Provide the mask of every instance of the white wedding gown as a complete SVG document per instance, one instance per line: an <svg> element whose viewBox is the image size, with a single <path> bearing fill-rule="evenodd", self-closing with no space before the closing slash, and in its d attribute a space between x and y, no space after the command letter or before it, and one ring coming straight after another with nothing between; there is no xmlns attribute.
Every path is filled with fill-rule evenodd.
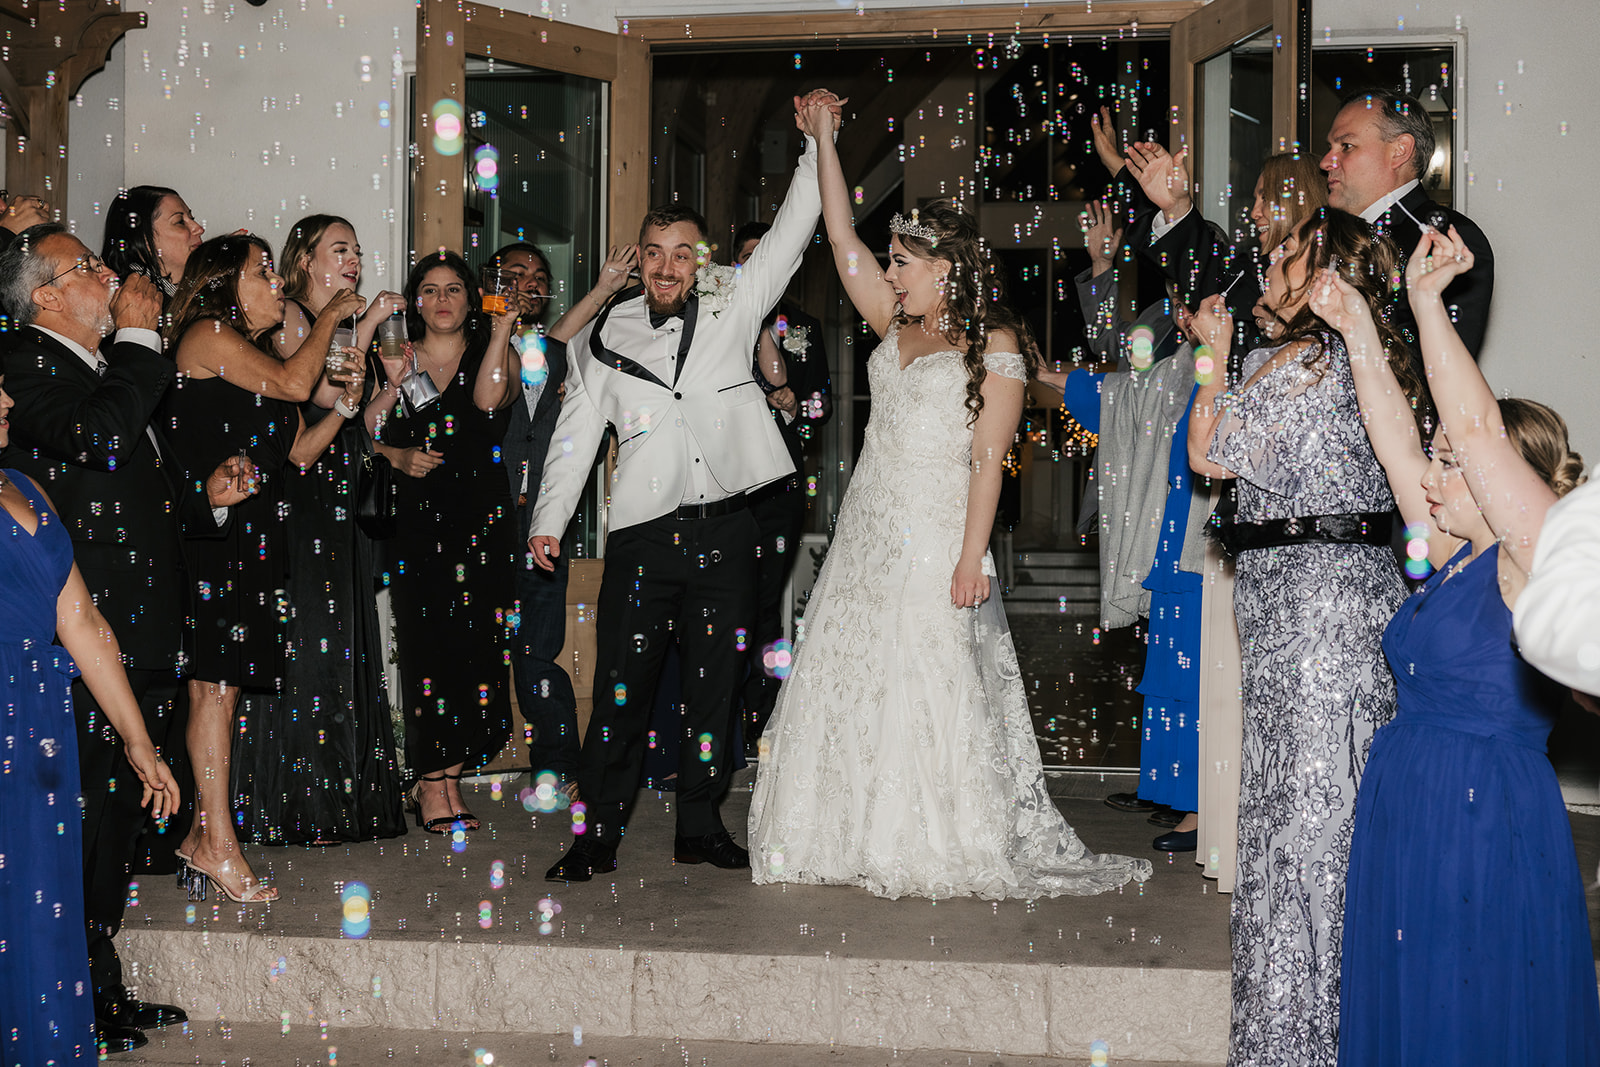
<svg viewBox="0 0 1600 1067"><path fill-rule="evenodd" d="M1151 875L1149 860L1089 853L1048 796L1015 652L996 586L978 610L952 607L949 588L964 536L972 438L965 403L967 377L960 352L930 353L903 370L893 329L868 359L872 407L863 450L841 506L831 547L815 584L792 668L767 729L748 822L753 881L856 885L886 897L976 895L986 899L1095 894ZM1014 353L988 354L988 372L1026 381L1025 361Z"/></svg>

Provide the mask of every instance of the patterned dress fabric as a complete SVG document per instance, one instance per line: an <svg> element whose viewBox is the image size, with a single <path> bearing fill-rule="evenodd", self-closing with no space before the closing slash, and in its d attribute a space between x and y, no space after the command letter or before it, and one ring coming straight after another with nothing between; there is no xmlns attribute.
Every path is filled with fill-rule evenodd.
<svg viewBox="0 0 1600 1067"><path fill-rule="evenodd" d="M891 331L867 362L873 402L863 450L840 510L833 540L813 592L792 670L763 739L770 745L756 781L749 822L754 882L854 885L888 898L972 895L994 899L1099 893L1151 875L1148 860L1090 853L1059 813L1047 792L1014 647L996 588L977 610L952 607L949 586L962 548L973 438L964 402L967 375L960 352L932 353L901 369L896 333ZM988 372L1025 381L1022 357L996 353L986 357Z"/></svg>
<svg viewBox="0 0 1600 1067"><path fill-rule="evenodd" d="M1442 569L1401 608L1387 629L1383 644L1399 686L1399 713L1375 738L1358 799L1348 883L1341 996L1340 1064L1411 1066L1482 1062L1486 1050L1505 1050L1506 1058L1529 1064L1600 1065L1600 1005L1582 876L1577 864L1571 825L1546 748L1564 691L1519 658L1512 635L1512 615L1497 589L1497 548L1489 549L1446 580Z"/></svg>
<svg viewBox="0 0 1600 1067"><path fill-rule="evenodd" d="M56 604L73 562L71 541L65 527L23 475L7 469L3 475L29 497L40 522L32 535L0 508L0 776L0 987L0 1063L11 1066L97 1062L84 917L79 764L70 683L77 670L67 652L52 643L56 627Z"/></svg>
<svg viewBox="0 0 1600 1067"><path fill-rule="evenodd" d="M1238 829L1238 874L1231 904L1232 996L1229 1067L1327 1067L1335 1063L1344 893L1357 788L1374 732L1395 714L1395 682L1380 648L1383 630L1407 595L1393 553L1387 546L1312 543L1242 551L1236 561L1235 610L1242 649L1244 722ZM1261 522L1300 516L1388 511L1394 498L1363 428L1342 339L1329 337L1309 368L1298 355L1227 399L1208 457L1238 475L1238 522ZM1245 381L1277 354L1277 348L1254 350L1242 364Z"/></svg>

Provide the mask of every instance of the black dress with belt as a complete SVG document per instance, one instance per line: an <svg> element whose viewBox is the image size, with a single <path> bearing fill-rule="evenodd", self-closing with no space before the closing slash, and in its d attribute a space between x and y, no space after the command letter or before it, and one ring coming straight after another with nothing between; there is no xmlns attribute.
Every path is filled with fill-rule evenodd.
<svg viewBox="0 0 1600 1067"><path fill-rule="evenodd" d="M484 413L473 401L473 387L488 346L480 340L469 345L455 375L437 399L419 412L397 407L382 429L382 441L397 448L424 446L444 456L442 464L420 479L396 473L399 533L385 544L400 670L408 768L415 775L431 775L460 763L469 771L493 757L508 740L511 724L509 630L515 610L514 561L519 545L514 506L499 452L510 419L509 412Z"/></svg>

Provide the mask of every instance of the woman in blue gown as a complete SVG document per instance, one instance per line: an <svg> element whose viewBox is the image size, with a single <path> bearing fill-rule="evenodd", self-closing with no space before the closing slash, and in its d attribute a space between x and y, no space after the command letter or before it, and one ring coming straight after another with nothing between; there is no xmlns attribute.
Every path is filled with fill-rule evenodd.
<svg viewBox="0 0 1600 1067"><path fill-rule="evenodd" d="M69 682L79 671L125 743L128 760L144 784L144 800L158 820L177 809L178 791L165 764L154 751L120 662L118 643L95 606L73 561L70 536L40 489L20 471L0 470L0 743L0 953L0 1062L6 1067L98 1061L83 912L78 760ZM12 402L0 387L0 449L9 444L7 419Z"/></svg>
<svg viewBox="0 0 1600 1067"><path fill-rule="evenodd" d="M1512 607L1526 582L1545 512L1581 480L1582 462L1568 447L1565 423L1552 410L1529 401L1497 400L1454 330L1439 293L1472 263L1472 254L1452 227L1449 236L1427 231L1406 270L1425 365L1442 422L1425 454L1412 414L1382 357L1370 314L1342 277L1324 275L1313 305L1346 336L1358 395L1373 443L1408 526L1425 533L1428 561L1439 570L1404 604L1386 629L1383 646L1398 683L1398 713L1375 737L1358 796L1348 881L1340 1005L1339 1064L1461 1064L1508 1058L1529 1064L1600 1065L1600 1005L1583 890L1569 822L1545 745L1559 706L1560 690L1521 659L1512 636Z"/></svg>

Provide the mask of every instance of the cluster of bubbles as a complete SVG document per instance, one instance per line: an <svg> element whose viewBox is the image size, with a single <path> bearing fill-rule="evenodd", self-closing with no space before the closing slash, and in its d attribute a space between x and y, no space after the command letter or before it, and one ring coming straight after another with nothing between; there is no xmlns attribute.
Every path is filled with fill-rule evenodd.
<svg viewBox="0 0 1600 1067"><path fill-rule="evenodd" d="M463 145L464 123L464 112L460 103L451 99L445 98L438 101L432 110L433 149L439 154L445 156L454 156L461 153Z"/></svg>
<svg viewBox="0 0 1600 1067"><path fill-rule="evenodd" d="M1404 529L1406 559L1404 565L1406 577L1417 580L1425 579L1434 570L1428 558L1429 548L1429 530L1427 524L1418 522L1409 525Z"/></svg>
<svg viewBox="0 0 1600 1067"><path fill-rule="evenodd" d="M793 664L793 644L785 639L779 639L764 647L762 657L763 671L767 676L780 680L788 678Z"/></svg>
<svg viewBox="0 0 1600 1067"><path fill-rule="evenodd" d="M341 893L342 917L342 932L345 937L352 939L363 939L371 929L370 910L371 894L369 888L361 882L348 882Z"/></svg>
<svg viewBox="0 0 1600 1067"><path fill-rule="evenodd" d="M526 787L519 792L518 798L525 810L530 813L550 813L568 806L569 802L568 796L561 788L559 776L552 771L544 770L536 776L534 785Z"/></svg>
<svg viewBox="0 0 1600 1067"><path fill-rule="evenodd" d="M549 936L553 931L553 923L555 916L561 912L562 906L559 900L553 897L547 897L539 900L536 907L540 919L539 932L542 936Z"/></svg>

